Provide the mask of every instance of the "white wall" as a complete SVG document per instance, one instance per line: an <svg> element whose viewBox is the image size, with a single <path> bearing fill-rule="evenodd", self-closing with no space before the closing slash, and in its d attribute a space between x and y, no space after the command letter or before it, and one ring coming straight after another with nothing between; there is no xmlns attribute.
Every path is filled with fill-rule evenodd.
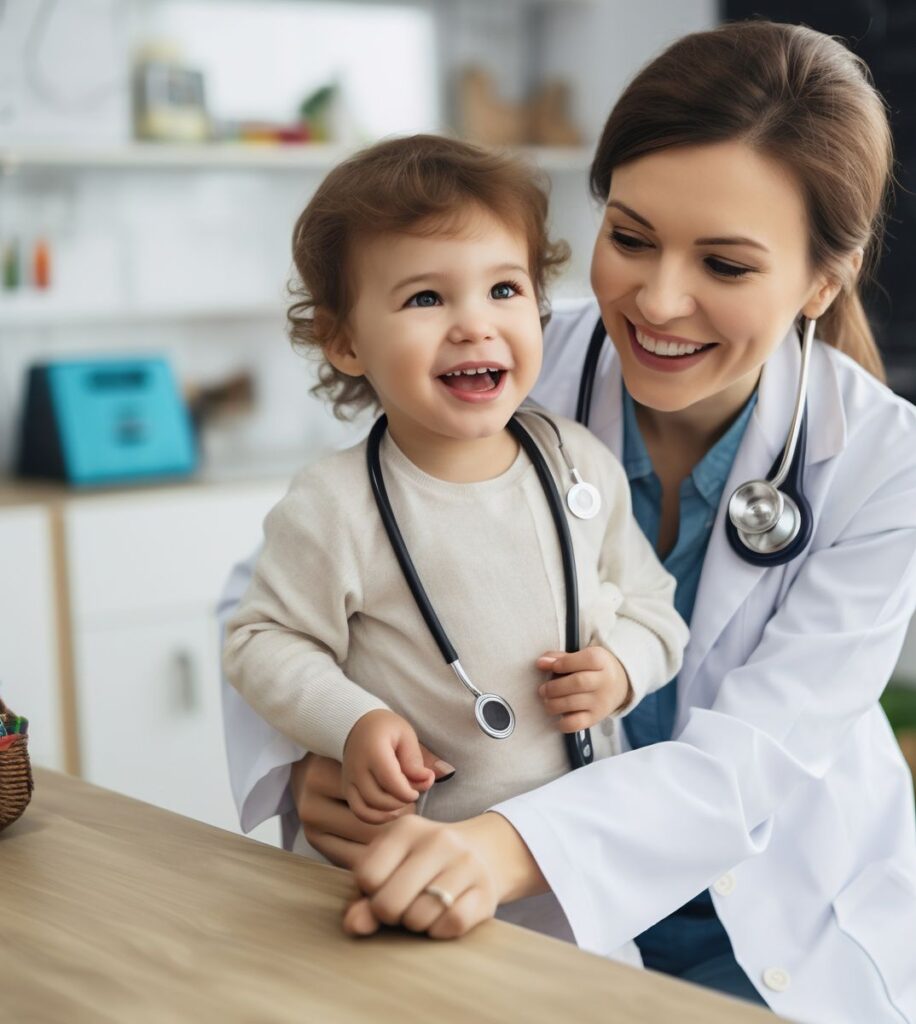
<svg viewBox="0 0 916 1024"><path fill-rule="evenodd" d="M17 139L71 144L128 138L127 78L131 48L142 38L173 35L181 39L188 59L206 69L212 109L223 119L263 114L289 119L299 97L340 67L353 103L355 121L373 133L427 129L439 123L444 89L461 65L476 59L492 68L503 96L516 99L533 80L558 74L574 84L575 116L592 142L623 83L651 54L682 32L713 24L713 0L647 0L637 6L617 0L539 3L528 0L412 0L383 21L388 5L277 0L73 0L7 0L0 8L0 147ZM116 350L165 352L183 381L207 384L243 367L257 377L259 403L256 415L223 425L206 438L211 454L244 461L264 451L316 454L352 435L308 395L309 369L290 352L283 328L285 284L290 272L289 241L293 221L321 177L321 171L69 170L0 176L0 238L45 233L52 239L54 292L39 299L63 311L46 321L5 317L9 296L0 293L0 473L11 465L23 375L29 363L52 356ZM570 240L575 255L558 292L580 294L587 288L589 255L597 221L582 169L554 173L552 215L556 233ZM91 318L84 310L124 309L124 317Z"/></svg>

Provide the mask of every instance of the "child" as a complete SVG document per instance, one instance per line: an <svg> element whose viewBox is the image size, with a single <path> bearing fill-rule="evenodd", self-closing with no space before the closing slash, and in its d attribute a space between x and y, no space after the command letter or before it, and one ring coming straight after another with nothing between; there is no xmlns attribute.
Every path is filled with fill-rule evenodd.
<svg viewBox="0 0 916 1024"><path fill-rule="evenodd" d="M550 244L546 231L547 199L534 174L513 159L440 137L419 136L377 144L341 164L325 180L295 225L293 251L302 286L289 316L293 341L322 352L318 391L331 399L338 415L380 405L389 423L380 447L380 465L398 526L434 609L476 686L504 697L515 712L515 730L504 740L485 736L474 717L474 699L444 663L400 569L370 488L365 442L306 467L265 521L265 544L250 588L227 630L225 668L233 684L262 716L310 751L342 760L346 799L359 818L378 824L426 791L424 814L442 820L469 818L505 798L554 779L569 769L562 734L591 727L596 757L617 751L615 717L675 676L687 631L672 605L674 580L663 570L632 517L626 474L600 442L578 424L556 420L566 449L583 477L597 486L603 505L594 519L567 518L577 560L581 652L563 654L566 602L560 545L544 491L529 459L506 426L538 378L546 280L565 259L565 247ZM562 491L569 476L553 429L537 415L522 413L520 419L536 441ZM430 790L434 775L421 764L419 741L457 768L454 780Z"/></svg>

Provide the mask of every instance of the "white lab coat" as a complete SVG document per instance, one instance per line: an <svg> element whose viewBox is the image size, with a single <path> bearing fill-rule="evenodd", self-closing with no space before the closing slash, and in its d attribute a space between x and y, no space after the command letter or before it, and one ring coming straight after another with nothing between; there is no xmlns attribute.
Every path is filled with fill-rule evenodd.
<svg viewBox="0 0 916 1024"><path fill-rule="evenodd" d="M912 779L877 701L895 664L916 602L916 412L845 357L817 342L812 353L805 488L815 516L814 536L804 554L786 566L761 570L740 560L728 546L723 524L725 502L736 485L766 473L784 444L796 389L801 350L791 337L771 356L762 375L759 397L726 486L706 557L692 619L692 634L679 680L674 740L601 761L498 806L529 845L583 949L609 953L708 886L739 962L773 1010L800 1022L916 1022L916 830ZM303 752L260 720L224 685L230 771L244 829L291 807L286 790L289 764ZM584 351L598 315L594 302L560 302L547 329L545 364L534 398L558 414L573 416ZM599 363L590 426L620 456L622 444L621 375L610 343ZM236 567L223 607L236 601L251 571L252 562ZM296 819L287 812L284 831L289 842Z"/></svg>

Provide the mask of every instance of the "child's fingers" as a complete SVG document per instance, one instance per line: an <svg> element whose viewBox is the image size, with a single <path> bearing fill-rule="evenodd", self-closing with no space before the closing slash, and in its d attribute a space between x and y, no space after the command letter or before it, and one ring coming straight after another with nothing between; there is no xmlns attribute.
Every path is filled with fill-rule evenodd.
<svg viewBox="0 0 916 1024"><path fill-rule="evenodd" d="M551 699L579 694L589 694L597 690L601 682L600 672L584 671L556 677L545 682L538 687L538 694L545 699Z"/></svg>
<svg viewBox="0 0 916 1024"><path fill-rule="evenodd" d="M544 701L544 707L547 714L553 717L575 713L579 712L593 714L596 709L590 694L574 694Z"/></svg>
<svg viewBox="0 0 916 1024"><path fill-rule="evenodd" d="M417 800L419 795L418 791L413 788L405 776L395 749L385 750L385 757L371 766L371 773L380 791L385 794L388 800L394 798L397 806ZM383 809L396 809L380 802L377 806ZM375 800L368 801L375 806Z"/></svg>
<svg viewBox="0 0 916 1024"><path fill-rule="evenodd" d="M560 652L552 651L546 652L537 660L536 664L539 669L561 675L582 671L593 671L598 670L605 666L606 653L599 648L590 647L574 652Z"/></svg>
<svg viewBox="0 0 916 1024"><path fill-rule="evenodd" d="M600 720L600 718L592 714L585 712L575 712L577 713L568 714L561 716L558 723L559 730L563 733L573 733L585 729L590 728Z"/></svg>
<svg viewBox="0 0 916 1024"><path fill-rule="evenodd" d="M357 787L352 784L346 790L345 797L352 813L362 821L368 824L376 825L385 824L390 821L396 816L397 811L381 810L368 804Z"/></svg>
<svg viewBox="0 0 916 1024"><path fill-rule="evenodd" d="M435 782L436 774L433 769L425 765L422 748L416 735L412 729L405 732L395 747L395 753L403 775L415 786L421 791L425 791Z"/></svg>

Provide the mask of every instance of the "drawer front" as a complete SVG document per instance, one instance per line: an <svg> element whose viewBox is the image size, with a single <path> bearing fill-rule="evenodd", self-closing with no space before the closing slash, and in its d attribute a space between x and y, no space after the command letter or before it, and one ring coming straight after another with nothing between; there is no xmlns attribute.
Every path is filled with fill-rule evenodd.
<svg viewBox="0 0 916 1024"><path fill-rule="evenodd" d="M228 781L219 694L217 625L212 615L200 614L130 626L86 628L76 633L78 716L83 776L91 782L220 827L237 830L238 823Z"/></svg>
<svg viewBox="0 0 916 1024"><path fill-rule="evenodd" d="M71 502L65 512L72 613L77 625L103 624L149 612L172 614L175 610L213 607L235 561L249 555L261 541L263 517L287 490L285 480L240 489L216 488L189 493L173 492L110 496Z"/></svg>

